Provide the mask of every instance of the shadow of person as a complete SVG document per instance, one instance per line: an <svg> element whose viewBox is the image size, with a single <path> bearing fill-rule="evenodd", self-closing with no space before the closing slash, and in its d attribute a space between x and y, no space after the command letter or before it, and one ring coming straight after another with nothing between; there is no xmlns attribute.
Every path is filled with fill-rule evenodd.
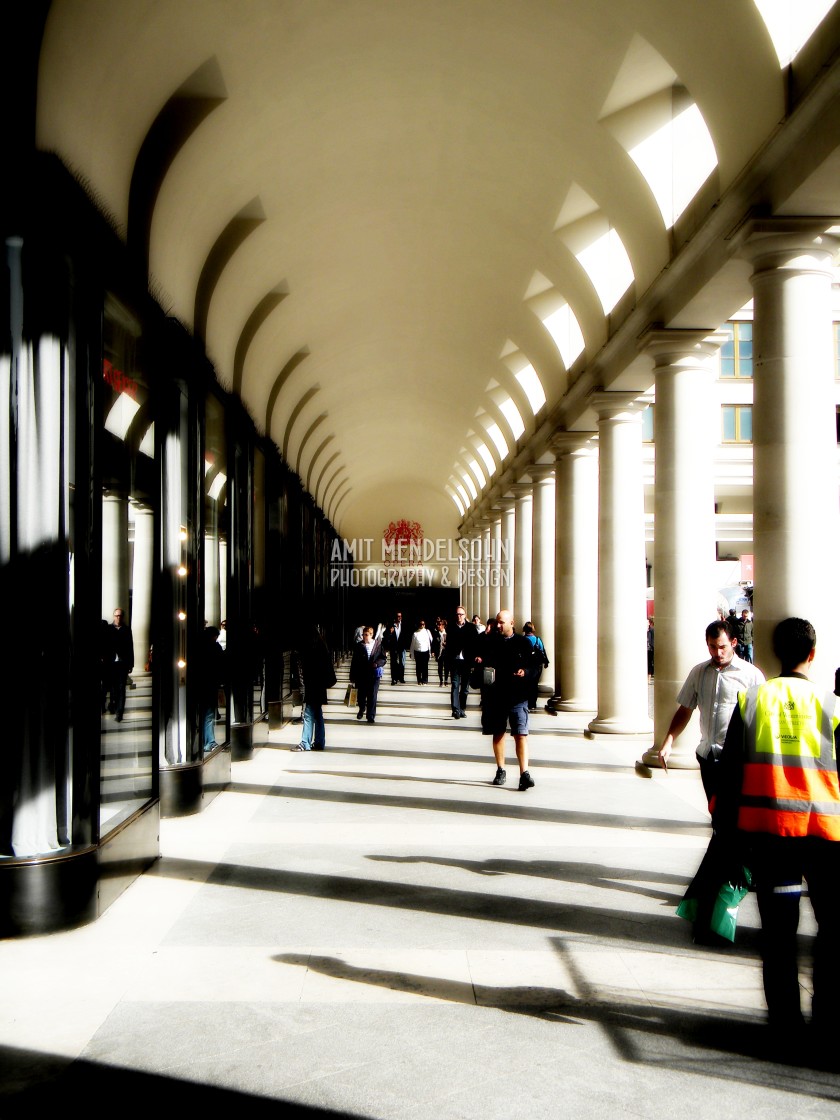
<svg viewBox="0 0 840 1120"><path fill-rule="evenodd" d="M414 994L437 1000L473 1006L477 1005L527 1015L541 1015L551 1010L553 1020L573 1024L575 1020L564 1018L563 1011L566 1005L575 1005L577 1001L565 992L556 988L533 986L494 988L449 978L429 976L395 970L374 969L353 965L336 957L291 953L284 953L271 957L278 963L297 965L336 979L374 986L393 991Z"/></svg>

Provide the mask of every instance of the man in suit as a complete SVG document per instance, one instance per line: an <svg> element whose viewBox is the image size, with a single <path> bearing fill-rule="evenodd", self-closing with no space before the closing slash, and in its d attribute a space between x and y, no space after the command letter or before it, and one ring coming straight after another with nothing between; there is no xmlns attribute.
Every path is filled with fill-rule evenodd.
<svg viewBox="0 0 840 1120"><path fill-rule="evenodd" d="M134 666L134 658L133 639L130 627L125 622L124 610L117 608L113 615L113 624L110 628L109 663L111 678L109 711L114 714L117 722L122 722L125 705L127 679Z"/></svg>
<svg viewBox="0 0 840 1120"><path fill-rule="evenodd" d="M460 604L456 610L455 623L448 631L445 653L451 676L451 700L452 718L466 718L467 697L469 692L469 676L475 660L477 643L479 635L474 625L466 621L465 608Z"/></svg>
<svg viewBox="0 0 840 1120"><path fill-rule="evenodd" d="M390 657L391 685L405 683L405 668L406 652L410 646L412 636L403 622L401 612L397 611L395 615L394 621L389 628L386 640L386 649Z"/></svg>
<svg viewBox="0 0 840 1120"><path fill-rule="evenodd" d="M375 723L377 700L380 681L387 658L381 639L374 639L374 629L368 625L364 629L362 642L357 643L351 660L350 671L350 681L357 689L357 701L358 705L357 720L362 720L367 712L367 722L371 724Z"/></svg>

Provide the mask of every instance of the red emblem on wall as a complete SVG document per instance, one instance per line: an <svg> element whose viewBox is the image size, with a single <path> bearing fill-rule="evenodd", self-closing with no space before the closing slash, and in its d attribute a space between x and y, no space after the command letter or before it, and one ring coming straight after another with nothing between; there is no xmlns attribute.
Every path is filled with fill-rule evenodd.
<svg viewBox="0 0 840 1120"><path fill-rule="evenodd" d="M391 521L383 533L383 551L385 564L404 566L420 563L422 555L422 546L424 538L422 527L419 522L402 519L395 522Z"/></svg>

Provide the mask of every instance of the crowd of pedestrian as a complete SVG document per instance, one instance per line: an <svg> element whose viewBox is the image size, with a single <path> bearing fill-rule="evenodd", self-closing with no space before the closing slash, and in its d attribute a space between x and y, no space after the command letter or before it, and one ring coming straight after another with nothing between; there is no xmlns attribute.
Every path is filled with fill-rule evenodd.
<svg viewBox="0 0 840 1120"><path fill-rule="evenodd" d="M840 870L840 779L838 773L840 669L831 694L821 696L807 677L817 647L814 629L805 619L787 618L775 627L772 643L782 671L769 680L753 662L754 628L750 610L742 609L740 616L733 610L708 625L704 635L709 657L693 667L676 697L677 708L655 753L666 771L676 742L697 710L700 734L695 754L713 825L709 847L685 898L694 901L694 937L699 944L722 944L711 926L721 888L753 881L761 917L764 988L773 1042L790 1052L792 1046L815 1047L828 1037L829 1016L840 996L840 897L836 886ZM422 618L411 631L398 611L389 627L361 627L350 664L350 682L356 691L357 719L375 723L379 684L389 663L392 685L404 684L406 656L414 660L417 686L428 686L430 659L437 661L439 686L448 688L452 719L465 719L470 694L479 700L481 733L491 739L495 771L491 785L507 784L506 737L510 731L519 772L518 790L532 789L528 750L529 714L535 710L540 674L549 664L544 645L530 621L517 633L512 613L505 609L483 622L459 606L451 623L438 617L431 627ZM299 653L299 672L307 695L301 750L324 749L322 705L335 676L330 655L315 632ZM807 885L817 921L810 1034L801 1010L797 934L803 880ZM653 676L653 621L648 624L649 673Z"/></svg>

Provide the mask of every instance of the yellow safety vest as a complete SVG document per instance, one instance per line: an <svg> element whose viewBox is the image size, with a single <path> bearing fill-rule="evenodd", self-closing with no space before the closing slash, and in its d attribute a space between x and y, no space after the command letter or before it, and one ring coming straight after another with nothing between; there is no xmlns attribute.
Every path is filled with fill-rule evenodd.
<svg viewBox="0 0 840 1120"><path fill-rule="evenodd" d="M739 707L745 730L745 758L738 824L741 830L790 837L814 836L840 841L840 795L833 733L840 722L836 697L832 692L821 698L807 678L777 677L739 694Z"/></svg>

